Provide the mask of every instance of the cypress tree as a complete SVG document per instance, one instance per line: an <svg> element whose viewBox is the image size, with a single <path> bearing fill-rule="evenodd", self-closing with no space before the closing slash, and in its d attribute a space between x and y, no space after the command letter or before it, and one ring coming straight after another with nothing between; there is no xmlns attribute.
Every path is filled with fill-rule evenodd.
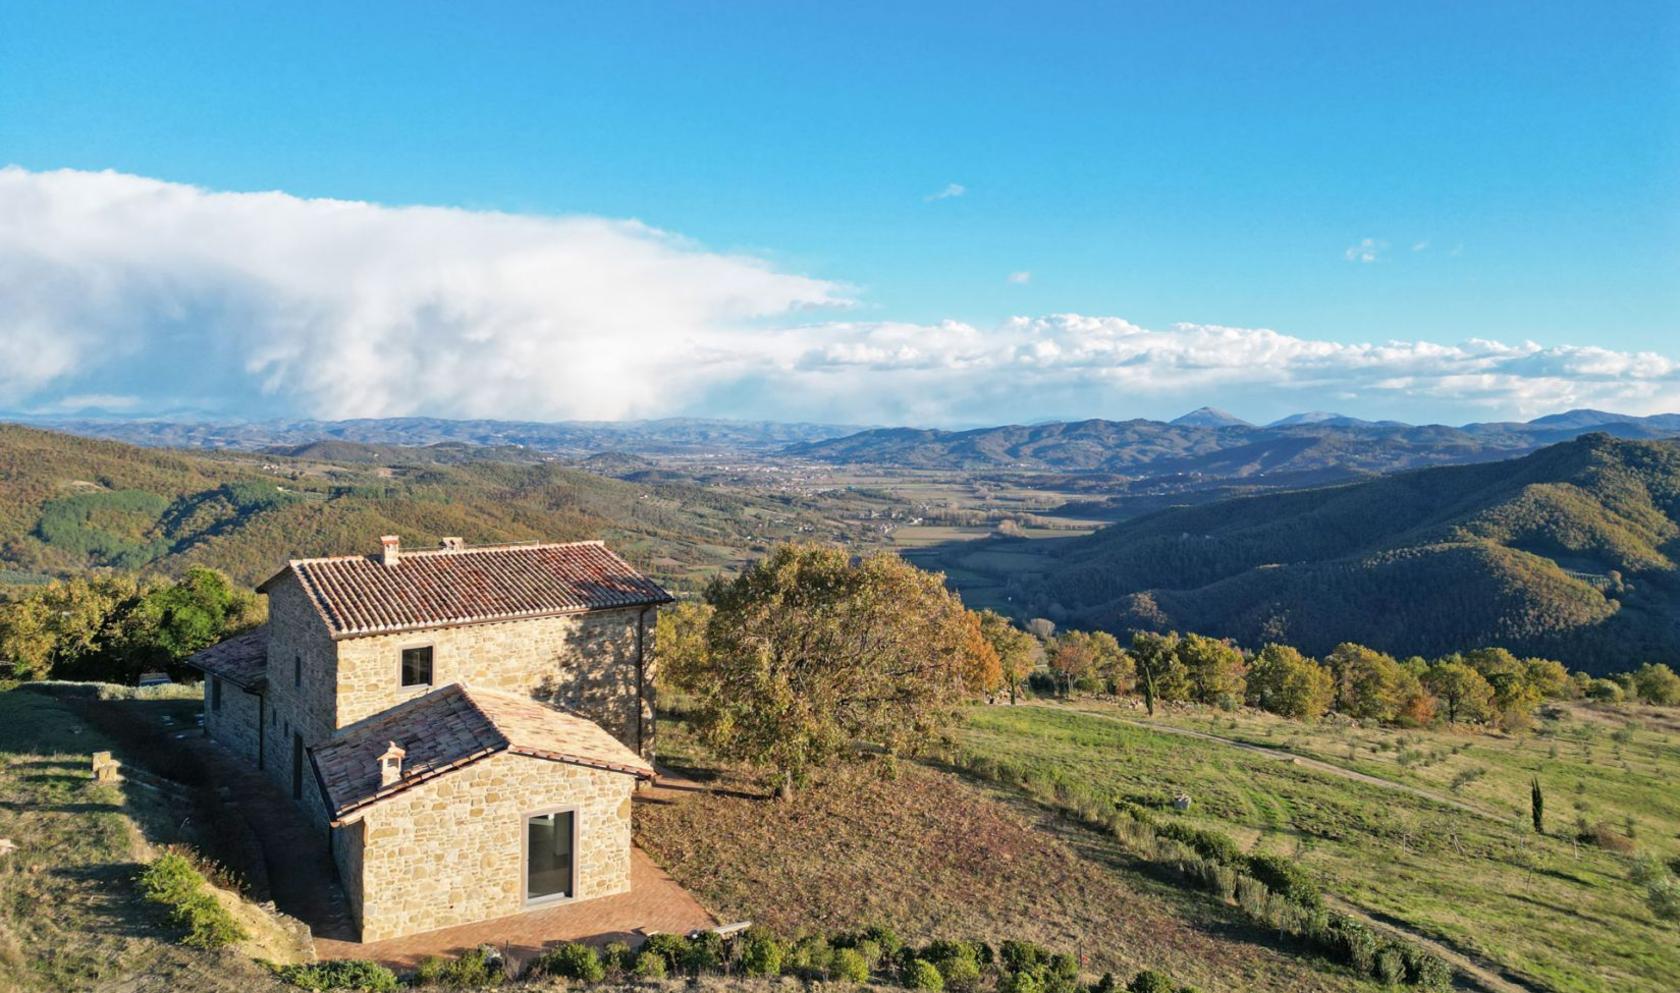
<svg viewBox="0 0 1680 993"><path fill-rule="evenodd" d="M1543 817L1544 799L1542 789L1537 777L1533 777L1531 785L1531 816L1534 829L1537 833L1544 834Z"/></svg>

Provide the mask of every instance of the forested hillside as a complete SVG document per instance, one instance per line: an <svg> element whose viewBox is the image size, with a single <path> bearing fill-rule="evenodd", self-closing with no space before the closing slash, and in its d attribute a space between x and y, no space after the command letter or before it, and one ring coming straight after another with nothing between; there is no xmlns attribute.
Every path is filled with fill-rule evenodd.
<svg viewBox="0 0 1680 993"><path fill-rule="evenodd" d="M1680 442L1627 442L1596 433L1506 462L1425 469L1347 485L1263 495L1152 514L1061 545L1043 574L1022 587L1017 610L1085 626L1192 630L1234 637L1251 644L1278 639L1319 654L1348 639L1400 654L1437 654L1471 645L1496 644L1599 671L1680 656Z"/></svg>
<svg viewBox="0 0 1680 993"><path fill-rule="evenodd" d="M143 448L0 424L0 585L75 575L94 568L179 574L197 564L222 570L241 585L260 581L291 557L377 550L379 535L392 532L421 545L455 534L472 543L513 540L606 538L665 580L680 585L711 569L741 562L754 550L753 535L790 535L814 526L815 517L780 502L678 484L632 484L552 464L482 458L438 463L429 449L376 451L319 449L298 449L300 457L231 454L199 455ZM354 462L322 461L321 455L354 457Z"/></svg>
<svg viewBox="0 0 1680 993"><path fill-rule="evenodd" d="M1117 473L1140 478L1182 476L1247 479L1284 474L1332 479L1413 468L1510 458L1593 430L1634 439L1662 438L1680 432L1680 418L1669 414L1644 418L1583 409L1523 423L1478 423L1457 427L1362 421L1346 417L1303 415L1265 426L1253 426L1217 412L1198 411L1169 423L1140 419L1124 421L1094 420L980 428L964 431L872 429L847 436L797 443L787 453L840 464L874 464L939 469L1008 469Z"/></svg>

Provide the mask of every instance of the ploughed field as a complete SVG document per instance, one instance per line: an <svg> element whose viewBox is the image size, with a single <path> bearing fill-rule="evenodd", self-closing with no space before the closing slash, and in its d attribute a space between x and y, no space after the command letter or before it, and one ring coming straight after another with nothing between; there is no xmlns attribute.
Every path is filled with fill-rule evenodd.
<svg viewBox="0 0 1680 993"><path fill-rule="evenodd" d="M1089 703L1075 709L1040 705L974 708L956 736L966 762L981 759L1008 781L1034 783L1034 791L1083 803L1140 805L1157 816L1225 833L1248 851L1285 854L1312 871L1332 898L1455 949L1531 988L1576 991L1680 990L1680 932L1655 920L1628 874L1630 857L1577 839L1577 814L1622 836L1631 816L1635 846L1670 857L1676 849L1675 778L1680 775L1680 747L1673 729L1656 718L1619 720L1579 708L1556 711L1531 735L1512 738L1436 732L1314 727L1210 711L1151 719L1128 705ZM1295 748L1301 754L1410 789L1397 789L1311 763L1239 748L1242 741ZM1535 835L1528 815L1529 778L1537 776L1547 791L1548 834ZM1223 741L1170 733L1172 726L1230 738ZM1189 810L1175 813L1172 800L1181 793L1191 798Z"/></svg>

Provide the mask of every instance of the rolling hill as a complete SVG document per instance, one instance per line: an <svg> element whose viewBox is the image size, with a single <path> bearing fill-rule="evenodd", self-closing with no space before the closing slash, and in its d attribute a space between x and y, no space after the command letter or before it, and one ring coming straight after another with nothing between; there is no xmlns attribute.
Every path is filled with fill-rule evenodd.
<svg viewBox="0 0 1680 993"><path fill-rule="evenodd" d="M1624 441L1598 432L1506 462L1430 468L1345 485L1275 493L1163 511L1111 526L1088 537L1057 543L1042 572L1019 588L1019 611L1043 614L1075 626L1192 630L1234 637L1250 645L1278 639L1320 654L1342 640L1355 640L1398 654L1434 654L1492 643L1590 669L1630 668L1645 660L1680 658L1680 441Z"/></svg>
<svg viewBox="0 0 1680 993"><path fill-rule="evenodd" d="M454 449L442 460L437 448L401 449L334 441L297 448L293 454L167 452L0 423L0 584L66 576L101 568L176 573L197 564L219 568L241 583L259 582L290 557L376 549L379 535L393 532L421 545L455 534L472 543L518 540L606 538L666 582L683 589L719 568L738 565L771 541L810 531L831 532L819 514L775 500L676 482L626 482L547 462L509 461L488 449L476 456Z"/></svg>
<svg viewBox="0 0 1680 993"><path fill-rule="evenodd" d="M951 431L885 428L789 445L785 454L839 464L870 464L946 470L1022 470L1121 474L1135 478L1191 477L1254 480L1283 473L1342 478L1436 465L1505 459L1594 431L1640 440L1680 434L1680 414L1642 418L1583 409L1524 423L1480 423L1456 427L1363 421L1331 414L1299 414L1261 428L1206 407L1167 423L1149 420L1060 422Z"/></svg>

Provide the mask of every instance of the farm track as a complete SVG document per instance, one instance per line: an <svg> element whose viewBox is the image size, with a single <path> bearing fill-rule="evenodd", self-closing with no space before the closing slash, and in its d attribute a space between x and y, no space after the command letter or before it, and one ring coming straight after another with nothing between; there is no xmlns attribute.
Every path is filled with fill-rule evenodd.
<svg viewBox="0 0 1680 993"><path fill-rule="evenodd" d="M1504 821L1495 814L1454 798L1418 787L1381 778L1278 748L1272 748L1196 730L1162 725L1089 710L1034 703L1027 705L1070 710L1085 715L1149 730L1208 741L1341 778L1411 795L1458 809L1479 817ZM1326 894L1327 902L1336 909L1360 920L1373 928L1399 936L1423 946L1438 955L1477 987L1491 993L1545 993L1547 987L1535 985L1510 973L1497 963L1485 959L1416 930L1408 922L1385 915L1379 915L1332 894Z"/></svg>

